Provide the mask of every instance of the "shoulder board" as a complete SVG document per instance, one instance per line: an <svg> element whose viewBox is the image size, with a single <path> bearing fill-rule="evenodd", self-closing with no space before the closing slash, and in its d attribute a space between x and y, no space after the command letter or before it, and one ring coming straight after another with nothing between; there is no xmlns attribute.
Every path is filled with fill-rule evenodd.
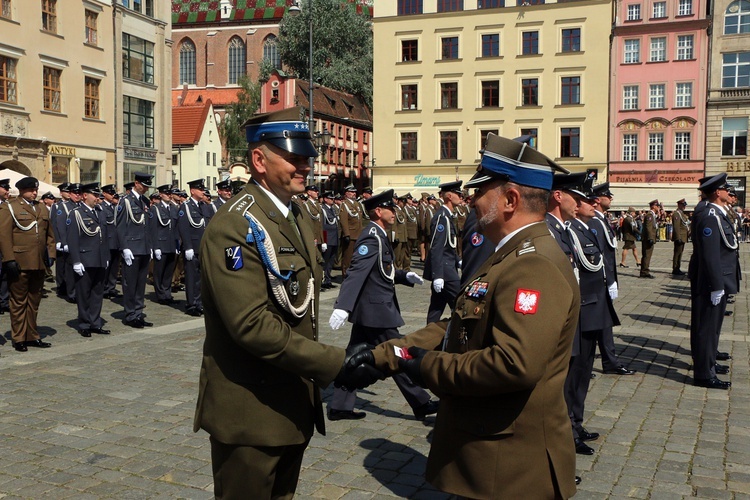
<svg viewBox="0 0 750 500"><path fill-rule="evenodd" d="M377 237L377 229L375 227L371 227L368 233L370 235L376 235Z"/></svg>
<svg viewBox="0 0 750 500"><path fill-rule="evenodd" d="M518 249L515 255L520 256L527 253L535 253L536 251L535 247L531 241L529 240L525 240L522 244L519 250Z"/></svg>
<svg viewBox="0 0 750 500"><path fill-rule="evenodd" d="M249 194L245 194L240 197L229 207L229 211L238 213L244 215L249 208L254 205L254 197Z"/></svg>

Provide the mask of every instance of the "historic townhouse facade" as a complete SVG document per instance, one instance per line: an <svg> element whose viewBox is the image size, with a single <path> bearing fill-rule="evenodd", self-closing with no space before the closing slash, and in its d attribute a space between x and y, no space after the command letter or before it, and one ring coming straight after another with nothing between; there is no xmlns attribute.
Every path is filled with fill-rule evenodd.
<svg viewBox="0 0 750 500"><path fill-rule="evenodd" d="M374 99L374 131L378 137L373 155L378 160L374 170L375 187L409 191L431 191L440 183L458 178L466 180L475 172L485 137L490 131L507 137L532 136L531 145L572 171L596 170L600 180L606 179L607 154L608 82L609 41L613 4L608 0L584 0L567 2L480 0L396 0L379 4L374 17L374 61L376 80Z"/></svg>
<svg viewBox="0 0 750 500"><path fill-rule="evenodd" d="M692 207L698 200L696 188L698 179L704 176L706 115L705 104L709 44L707 31L710 23L706 16L706 5L700 0L618 0L611 56L609 177L615 196L615 205L622 209L629 205L644 207L656 197L668 208L676 208L676 202L684 197Z"/></svg>

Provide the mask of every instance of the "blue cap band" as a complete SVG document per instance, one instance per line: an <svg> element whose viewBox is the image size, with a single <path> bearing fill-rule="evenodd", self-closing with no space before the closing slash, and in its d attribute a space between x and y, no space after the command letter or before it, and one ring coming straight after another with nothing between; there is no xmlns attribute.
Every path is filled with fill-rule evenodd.
<svg viewBox="0 0 750 500"><path fill-rule="evenodd" d="M284 138L310 138L309 127L308 123L301 121L281 121L277 122L267 122L257 125L248 125L246 128L246 137L249 144L266 140Z"/></svg>
<svg viewBox="0 0 750 500"><path fill-rule="evenodd" d="M551 190L554 171L552 167L526 163L513 160L509 158L498 155L489 151L485 151L482 157L481 164L482 168L496 174L506 175L511 181L521 185L543 189L547 190Z"/></svg>

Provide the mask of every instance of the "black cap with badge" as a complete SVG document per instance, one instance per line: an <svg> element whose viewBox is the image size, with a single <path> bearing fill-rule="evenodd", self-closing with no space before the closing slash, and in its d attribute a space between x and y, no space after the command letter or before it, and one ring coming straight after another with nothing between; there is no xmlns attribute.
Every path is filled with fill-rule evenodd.
<svg viewBox="0 0 750 500"><path fill-rule="evenodd" d="M48 199L55 200L55 196L50 192L44 193L41 197L42 200Z"/></svg>
<svg viewBox="0 0 750 500"><path fill-rule="evenodd" d="M452 192L461 195L462 193L461 186L463 182L459 180L457 181L453 181L441 184L438 186L441 193L446 192Z"/></svg>
<svg viewBox="0 0 750 500"><path fill-rule="evenodd" d="M171 185L162 185L158 187L157 188L158 193L165 194L169 194L171 191Z"/></svg>
<svg viewBox="0 0 750 500"><path fill-rule="evenodd" d="M15 183L15 187L20 190L25 189L38 189L39 185L38 179L31 177L24 177L19 180Z"/></svg>
<svg viewBox="0 0 750 500"><path fill-rule="evenodd" d="M392 188L383 192L373 196L367 199L362 202L365 209L368 212L375 209L379 207L384 208L391 208L391 209L395 206L393 201L394 191Z"/></svg>
<svg viewBox="0 0 750 500"><path fill-rule="evenodd" d="M610 198L613 198L613 195L610 190L610 185L608 181L604 183L600 184L593 187L593 192L596 197L602 196Z"/></svg>
<svg viewBox="0 0 750 500"><path fill-rule="evenodd" d="M197 189L202 191L205 190L204 181L204 179L195 179L197 180L190 181L187 183L191 190L192 189Z"/></svg>
<svg viewBox="0 0 750 500"><path fill-rule="evenodd" d="M0 187L1 187L7 190L10 190L10 179L8 178L4 178L6 179L0 179Z"/></svg>
<svg viewBox="0 0 750 500"><path fill-rule="evenodd" d="M318 157L318 151L313 144L308 123L301 120L302 108L298 106L280 111L258 115L249 119L242 125L245 129L247 142L251 145L266 142L299 156L308 157Z"/></svg>
<svg viewBox="0 0 750 500"><path fill-rule="evenodd" d="M216 186L217 190L227 190L231 189L231 182L228 178L217 183Z"/></svg>
<svg viewBox="0 0 750 500"><path fill-rule="evenodd" d="M153 178L154 177L152 174L141 172L136 172L134 175L134 180L144 185L144 186L151 187Z"/></svg>
<svg viewBox="0 0 750 500"><path fill-rule="evenodd" d="M116 194L116 188L114 184L109 184L101 187L101 191L108 194L112 195Z"/></svg>
<svg viewBox="0 0 750 500"><path fill-rule="evenodd" d="M100 189L99 184L100 183L96 182L94 183L90 183L81 185L80 188L82 193L88 193L93 194L98 196L101 192Z"/></svg>

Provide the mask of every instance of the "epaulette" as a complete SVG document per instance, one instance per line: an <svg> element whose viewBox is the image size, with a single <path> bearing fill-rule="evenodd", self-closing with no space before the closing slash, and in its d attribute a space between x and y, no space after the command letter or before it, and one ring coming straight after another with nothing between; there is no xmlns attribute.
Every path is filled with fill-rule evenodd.
<svg viewBox="0 0 750 500"><path fill-rule="evenodd" d="M526 240L522 243L521 247L516 253L517 257L527 253L535 253L536 249L531 240L529 239L530 240Z"/></svg>
<svg viewBox="0 0 750 500"><path fill-rule="evenodd" d="M254 205L254 197L249 194L245 194L238 198L229 208L229 212L235 212L239 214L244 216L244 215L250 207Z"/></svg>

